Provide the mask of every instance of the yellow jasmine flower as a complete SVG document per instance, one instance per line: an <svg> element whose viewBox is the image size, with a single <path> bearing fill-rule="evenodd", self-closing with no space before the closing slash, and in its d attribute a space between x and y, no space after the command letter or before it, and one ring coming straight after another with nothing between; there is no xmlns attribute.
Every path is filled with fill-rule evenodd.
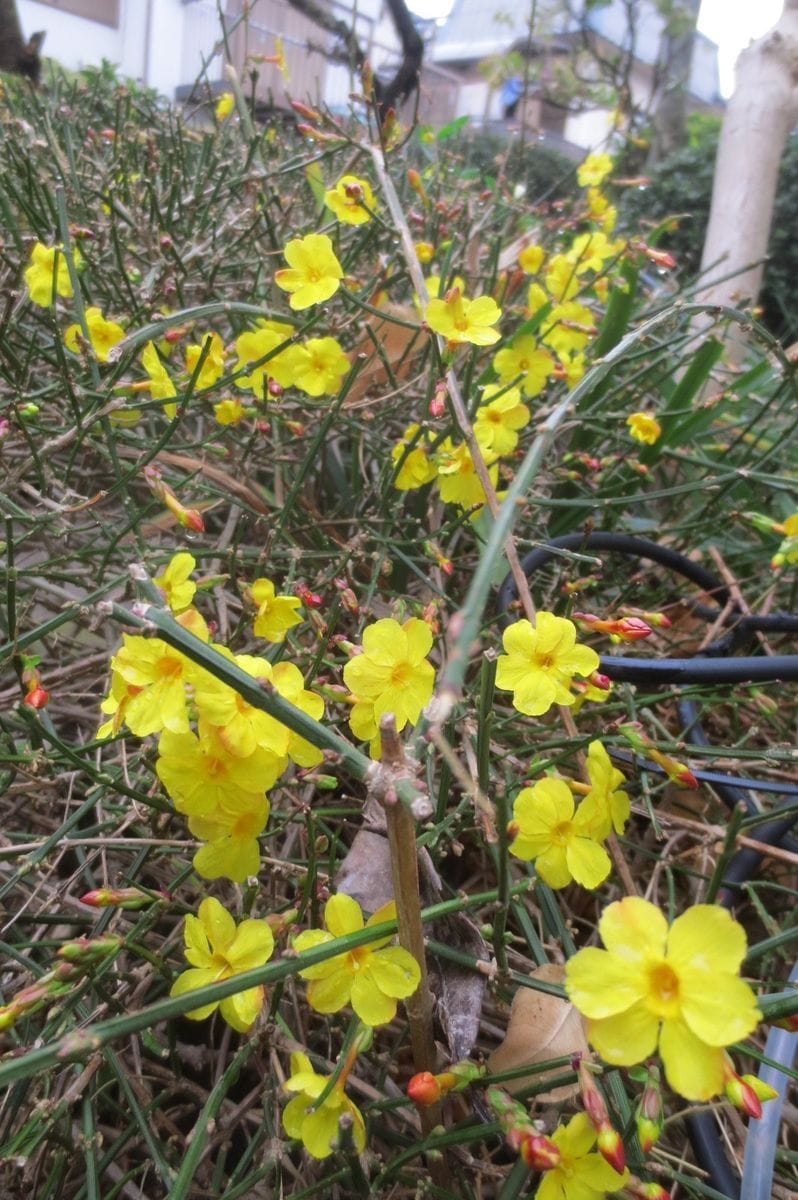
<svg viewBox="0 0 798 1200"><path fill-rule="evenodd" d="M123 634L123 646L111 659L112 670L122 678L125 683L139 690L127 700L124 719L130 731L139 738L168 729L179 734L188 730L185 686L194 677L195 669L190 660L158 638L152 638Z"/></svg>
<svg viewBox="0 0 798 1200"><path fill-rule="evenodd" d="M481 508L487 502L483 486L478 476L470 451L465 443L454 445L448 437L439 447L436 457L438 476L437 486L441 499L448 503L456 503L464 509ZM498 468L495 463L496 453L485 450L483 454L494 489L498 479Z"/></svg>
<svg viewBox="0 0 798 1200"><path fill-rule="evenodd" d="M358 225L368 222L376 206L372 190L368 182L353 175L345 175L336 184L333 189L326 191L324 197L325 205L332 211L339 221L347 224Z"/></svg>
<svg viewBox="0 0 798 1200"><path fill-rule="evenodd" d="M214 115L218 121L223 121L232 113L235 107L235 98L233 92L225 92L220 95L214 107Z"/></svg>
<svg viewBox="0 0 798 1200"><path fill-rule="evenodd" d="M246 417L247 413L245 406L236 398L227 398L214 404L214 415L218 424L222 426L236 426Z"/></svg>
<svg viewBox="0 0 798 1200"><path fill-rule="evenodd" d="M737 975L747 950L745 931L726 910L714 905L695 905L677 918L670 927L657 906L634 896L607 906L601 917L598 929L606 949L582 948L566 965L566 991L571 1002L588 1020L588 1039L606 1062L616 1065L631 1065L645 1060L659 1048L670 1087L689 1100L705 1101L724 1090L724 1047L750 1035L759 1018L754 991Z"/></svg>
<svg viewBox="0 0 798 1200"><path fill-rule="evenodd" d="M224 373L224 348L221 338L217 333L212 333L210 341L210 346L195 383L195 390L204 390L213 386ZM191 344L186 347L186 371L191 376L203 352L204 344Z"/></svg>
<svg viewBox="0 0 798 1200"><path fill-rule="evenodd" d="M317 397L323 394L337 394L340 388L342 379L349 369L351 364L338 342L332 336L308 340L302 347L298 347L293 363L293 385L312 397Z"/></svg>
<svg viewBox="0 0 798 1200"><path fill-rule="evenodd" d="M420 428L419 424L412 424L405 429L402 440L393 447L391 454L394 463L402 462L400 468L394 479L394 487L399 490L411 490L424 486L437 477L437 469L430 459L426 447L430 439L429 432L417 439L411 450L407 451L407 447L413 442Z"/></svg>
<svg viewBox="0 0 798 1200"><path fill-rule="evenodd" d="M289 731L280 723L263 711L251 705L232 688L219 681L207 671L198 671L194 682L195 700L201 719L209 725L215 726L220 740L229 753L242 757L250 756L257 747L262 747L281 757L287 753ZM215 650L260 683L272 683L272 667L268 660L250 655L234 655L224 646L214 645Z"/></svg>
<svg viewBox="0 0 798 1200"><path fill-rule="evenodd" d="M340 1118L345 1115L351 1117L353 1141L358 1154L365 1148L365 1127L362 1115L354 1104L345 1094L342 1086L334 1085L320 1105L316 1102L328 1086L330 1077L315 1073L306 1055L296 1052L291 1055L291 1075L284 1085L287 1091L298 1093L288 1103L283 1114L283 1126L288 1136L301 1140L305 1148L314 1158L324 1159L332 1153L338 1141Z"/></svg>
<svg viewBox="0 0 798 1200"><path fill-rule="evenodd" d="M358 700L373 702L374 720L378 723L383 713L394 713L398 730L417 721L423 708L431 698L434 681L434 669L426 658L432 647L432 634L426 622L412 617L401 625L393 618L384 618L365 628L362 637L362 653L348 661L343 670L344 683Z"/></svg>
<svg viewBox="0 0 798 1200"><path fill-rule="evenodd" d="M628 1176L628 1170L619 1175L599 1153L592 1152L597 1139L597 1134L586 1113L577 1113L566 1126L560 1126L549 1136L560 1151L560 1162L556 1167L545 1171L536 1193L536 1200L604 1200L607 1193L614 1193L623 1186Z"/></svg>
<svg viewBox="0 0 798 1200"><path fill-rule="evenodd" d="M53 301L54 282L56 294L66 298L72 297L73 293L67 262L62 244L49 247L37 241L32 248L29 265L23 273L31 301L41 307L49 307ZM74 266L79 267L80 256L76 248L72 253Z"/></svg>
<svg viewBox="0 0 798 1200"><path fill-rule="evenodd" d="M600 185L613 170L613 161L608 153L590 154L577 169L577 179L580 187L592 187Z"/></svg>
<svg viewBox="0 0 798 1200"><path fill-rule="evenodd" d="M617 217L617 210L597 187L589 187L587 194L587 214L590 220L600 223L607 234L611 233L614 228Z"/></svg>
<svg viewBox="0 0 798 1200"><path fill-rule="evenodd" d="M423 264L427 264L434 258L435 252L435 248L431 243L425 242L417 242L415 245L415 252L419 262Z"/></svg>
<svg viewBox="0 0 798 1200"><path fill-rule="evenodd" d="M609 857L592 830L590 814L583 814L582 807L575 813L573 794L565 781L545 777L519 793L514 802L513 819L508 828L513 837L509 850L514 856L525 861L534 860L537 875L552 888L563 888L574 880L586 888L596 888L612 870Z"/></svg>
<svg viewBox="0 0 798 1200"><path fill-rule="evenodd" d="M183 733L162 732L159 740L156 772L179 812L191 816L224 818L217 810L235 818L243 811L260 809L266 792L272 787L287 765L287 759L259 746L245 758L230 753L221 740L217 729L201 722L199 737L190 731Z"/></svg>
<svg viewBox="0 0 798 1200"><path fill-rule="evenodd" d="M629 415L625 420L633 439L643 444L652 445L659 439L662 433L662 428L658 421L652 415L642 412L636 412Z"/></svg>
<svg viewBox="0 0 798 1200"><path fill-rule="evenodd" d="M294 334L293 327L284 323L263 320L256 329L241 334L235 341L235 349L238 357L235 383L238 388L252 391L260 398L268 394L268 380L273 379L282 387L290 386L293 381L293 355L297 348L287 346L282 352L277 349ZM237 374L256 362L248 374ZM259 362L268 355L272 356L265 362Z"/></svg>
<svg viewBox="0 0 798 1200"><path fill-rule="evenodd" d="M303 712L318 721L324 716L324 700L318 695L305 688L303 676L298 667L291 663L282 660L273 667L272 682L275 689L281 696ZM303 768L316 766L323 761L323 752L309 741L293 731L289 731L287 753L294 763Z"/></svg>
<svg viewBox="0 0 798 1200"><path fill-rule="evenodd" d="M274 583L266 578L260 578L254 582L248 590L248 594L258 609L253 626L253 632L257 636L274 643L283 643L287 630L302 622L303 617L296 612L301 606L301 601L296 596L286 595L277 595Z"/></svg>
<svg viewBox="0 0 798 1200"><path fill-rule="evenodd" d="M499 456L509 454L515 449L519 439L517 431L527 425L530 419L529 409L522 403L519 389L514 387L505 387L500 384L489 384L483 390L483 401L488 401L477 408L474 423L474 432L482 448Z"/></svg>
<svg viewBox="0 0 798 1200"><path fill-rule="evenodd" d="M189 829L195 837L208 843L195 852L192 862L195 870L205 879L227 878L236 883L258 875L260 864L260 847L257 839L267 824L270 808L268 800L263 798L255 805L248 804L236 810L217 808L210 816L190 815L188 821Z"/></svg>
<svg viewBox="0 0 798 1200"><path fill-rule="evenodd" d="M104 363L108 361L109 350L124 338L124 330L119 324L105 319L98 307L90 306L85 311L85 320L91 346L98 361ZM72 324L65 330L64 343L69 350L78 354L83 333L80 324Z"/></svg>
<svg viewBox="0 0 798 1200"><path fill-rule="evenodd" d="M527 296L527 315L532 316L541 308L550 303L550 299L543 287L538 282L532 282L529 286Z"/></svg>
<svg viewBox="0 0 798 1200"><path fill-rule="evenodd" d="M343 270L333 251L331 239L325 234L310 234L302 238L293 239L286 244L284 255L290 267L278 270L275 274L275 282L281 289L291 293L289 303L292 310L301 310L328 299L337 291L343 275Z"/></svg>
<svg viewBox="0 0 798 1200"><path fill-rule="evenodd" d="M577 354L586 348L592 338L597 332L590 309L576 301L569 301L554 306L544 322L545 329L539 338L559 356Z"/></svg>
<svg viewBox="0 0 798 1200"><path fill-rule="evenodd" d="M173 383L160 358L154 344L151 340L146 345L141 355L141 363L149 378L149 391L154 400L168 400L176 396L176 390ZM166 415L173 419L176 412L176 405L168 404L163 407Z"/></svg>
<svg viewBox="0 0 798 1200"><path fill-rule="evenodd" d="M562 353L559 357L562 370L564 377L569 389L575 386L584 375L586 370L585 354L569 355Z"/></svg>
<svg viewBox="0 0 798 1200"><path fill-rule="evenodd" d="M580 813L592 821L593 836L603 842L613 829L618 835L622 834L630 814L630 802L627 792L617 790L625 781L624 774L613 765L603 744L595 739L589 745L586 765L590 782L590 790L580 806ZM607 692L603 692L602 699L606 699Z"/></svg>
<svg viewBox="0 0 798 1200"><path fill-rule="evenodd" d="M521 375L520 385L525 396L532 397L539 395L545 387L546 382L554 367L554 360L547 351L537 347L536 339L531 335L522 335L496 353L492 364L499 377L502 384L512 383Z"/></svg>
<svg viewBox="0 0 798 1200"><path fill-rule="evenodd" d="M545 277L546 290L556 301L569 301L579 290L579 283L573 263L564 255L558 255L550 260Z"/></svg>
<svg viewBox="0 0 798 1200"><path fill-rule="evenodd" d="M518 263L522 271L528 274L533 275L537 274L544 261L545 255L545 250L542 246L535 244L530 244L523 248L518 255Z"/></svg>
<svg viewBox="0 0 798 1200"><path fill-rule="evenodd" d="M575 238L567 254L568 260L575 265L576 274L580 275L589 270L601 272L606 261L617 257L623 249L625 244L621 238L611 242L601 230L580 235Z"/></svg>
<svg viewBox="0 0 798 1200"><path fill-rule="evenodd" d="M173 556L161 574L154 577L154 582L163 593L171 612L180 613L190 606L196 592L196 584L189 578L196 566L196 560L189 552L181 551Z"/></svg>
<svg viewBox="0 0 798 1200"><path fill-rule="evenodd" d="M310 981L306 996L312 1008L321 1013L336 1013L350 1002L355 1013L367 1025L373 1026L390 1022L396 1014L397 999L405 999L416 991L420 981L420 970L414 958L402 947L389 947L391 934L374 942L299 971L300 977ZM364 928L363 914L359 904L345 893L339 893L328 899L324 914L326 930L309 930L299 934L293 941L298 954ZM372 915L364 925L368 928L395 917L397 908L392 900Z"/></svg>
<svg viewBox="0 0 798 1200"><path fill-rule="evenodd" d="M570 707L576 700L569 687L573 676L588 676L599 667L599 656L590 648L576 644L576 628L572 622L545 611L538 611L534 628L526 618L515 622L504 631L503 642L505 653L497 659L496 687L513 692L513 706L522 713L533 716L544 715L554 703Z"/></svg>
<svg viewBox="0 0 798 1200"><path fill-rule="evenodd" d="M451 344L470 343L481 346L493 345L500 337L499 331L489 328L501 318L501 310L492 298L484 296L469 300L463 297L458 287L448 290L444 299L431 299L427 306L425 320L430 329L444 337Z"/></svg>
<svg viewBox="0 0 798 1200"><path fill-rule="evenodd" d="M184 928L185 956L191 968L179 975L172 985L170 996L176 996L227 979L265 964L273 953L275 943L267 920L246 919L237 926L231 914L213 897L201 901L197 917L186 915ZM191 1019L202 1020L219 1008L223 1018L235 1031L247 1033L262 1009L265 997L264 987L257 987L242 991L221 1001L204 1005L185 1014Z"/></svg>

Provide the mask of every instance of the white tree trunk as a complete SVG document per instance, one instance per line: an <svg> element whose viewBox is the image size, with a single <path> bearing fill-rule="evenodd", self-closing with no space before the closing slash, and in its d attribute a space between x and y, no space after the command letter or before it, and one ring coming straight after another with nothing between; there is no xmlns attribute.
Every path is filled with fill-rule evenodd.
<svg viewBox="0 0 798 1200"><path fill-rule="evenodd" d="M724 116L715 169L711 210L702 259L702 270L709 273L698 297L701 302L736 305L756 301L762 284L763 264L748 266L764 257L767 250L780 162L788 134L798 121L798 0L785 0L784 11L776 26L742 53L737 66L737 84Z"/></svg>

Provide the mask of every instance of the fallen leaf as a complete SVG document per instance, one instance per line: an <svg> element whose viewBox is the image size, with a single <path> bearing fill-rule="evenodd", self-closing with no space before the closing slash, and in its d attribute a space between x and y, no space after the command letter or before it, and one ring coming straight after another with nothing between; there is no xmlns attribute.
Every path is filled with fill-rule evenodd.
<svg viewBox="0 0 798 1200"><path fill-rule="evenodd" d="M582 1017L568 1000L530 987L520 986L513 999L505 1039L487 1060L489 1073L497 1073L540 1064L554 1058L589 1052ZM532 1085L562 1074L563 1067L518 1077L501 1084L512 1095ZM530 978L550 983L563 983L565 975L564 966L546 963L530 973ZM544 1103L557 1102L570 1098L578 1093L578 1083L559 1086L537 1098Z"/></svg>

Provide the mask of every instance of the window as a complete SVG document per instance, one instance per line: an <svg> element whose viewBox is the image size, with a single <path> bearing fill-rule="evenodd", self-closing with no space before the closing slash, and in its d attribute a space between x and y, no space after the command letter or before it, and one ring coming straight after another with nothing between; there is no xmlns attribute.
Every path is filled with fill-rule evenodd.
<svg viewBox="0 0 798 1200"><path fill-rule="evenodd" d="M37 0L41 4L74 15L116 28L119 26L119 0Z"/></svg>

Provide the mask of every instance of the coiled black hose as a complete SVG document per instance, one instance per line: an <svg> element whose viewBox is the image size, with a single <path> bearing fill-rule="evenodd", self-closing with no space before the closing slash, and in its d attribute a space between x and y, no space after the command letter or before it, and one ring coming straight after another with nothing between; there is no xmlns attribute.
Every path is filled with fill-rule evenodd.
<svg viewBox="0 0 798 1200"><path fill-rule="evenodd" d="M694 601L690 607L694 614L711 623L722 621L725 633L692 658L654 660L635 656L600 656L600 670L614 680L656 687L669 683L690 685L756 682L782 682L798 680L798 655L746 656L734 653L748 646L755 632L798 633L798 614L780 613L759 616L744 614L734 604L725 585L702 566L677 551L646 539L629 535L598 531L561 536L528 553L520 563L528 579L560 550L603 551L653 561L697 585L717 603L717 608ZM711 1186L732 1200L740 1200L740 1179L730 1164L712 1114L699 1111L687 1117L688 1132L697 1162L708 1173ZM726 865L717 901L730 909L739 894L739 886L754 875L765 854L748 847L740 849ZM752 816L759 811L748 793L757 783L711 772L697 772L710 781L720 798L732 809L741 803ZM786 844L798 816L798 812L767 822L757 829L757 840L771 846ZM678 707L687 740L696 745L709 745L693 701L681 700ZM515 580L509 574L500 588L498 599L500 622L504 628L513 621L509 610L518 597ZM784 786L782 805L794 807L795 788ZM772 1171L772 1160L762 1168L762 1138L756 1141L758 1167ZM792 1053L795 1043L785 1041L784 1055ZM775 1134L771 1144L775 1153Z"/></svg>

